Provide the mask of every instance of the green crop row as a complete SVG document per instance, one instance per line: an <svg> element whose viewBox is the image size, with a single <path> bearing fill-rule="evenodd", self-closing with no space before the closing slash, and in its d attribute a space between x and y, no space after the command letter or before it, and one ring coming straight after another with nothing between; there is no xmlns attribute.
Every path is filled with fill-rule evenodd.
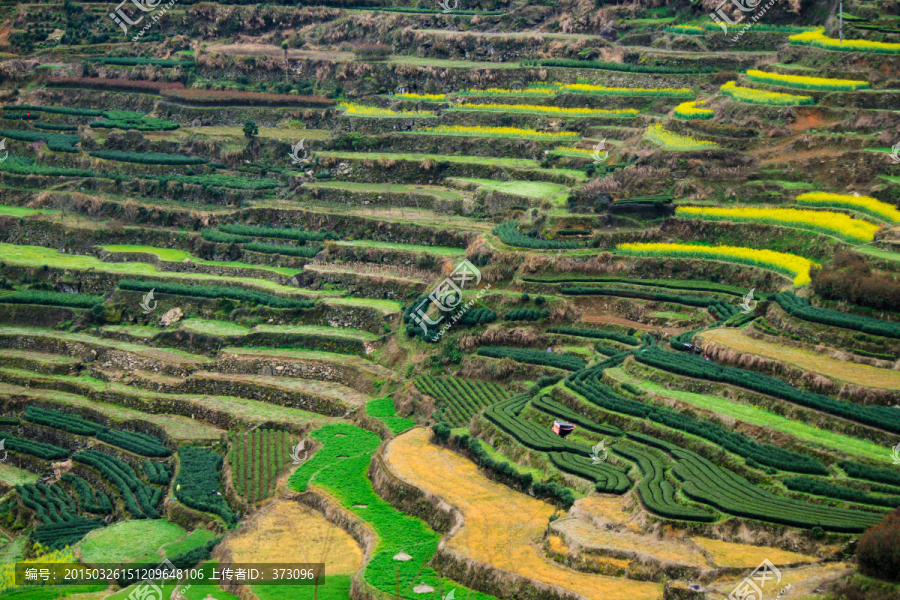
<svg viewBox="0 0 900 600"><path fill-rule="evenodd" d="M107 56L90 58L87 61L103 64L125 66L142 66L147 65L163 67L189 67L195 64L191 61L186 61L167 59L157 59L142 57L116 57Z"/></svg>
<svg viewBox="0 0 900 600"><path fill-rule="evenodd" d="M774 295L774 300L791 316L804 320L831 326L860 331L868 334L900 339L900 323L868 317L853 315L834 310L810 306L808 299L798 297L789 291Z"/></svg>
<svg viewBox="0 0 900 600"><path fill-rule="evenodd" d="M377 536L379 540L362 572L362 579L386 596L399 599L411 600L421 597L411 589L421 584L426 584L437 590L454 588L469 600L494 600L491 596L478 592L466 590L454 582L442 578L428 565L436 551L440 536L420 520L396 509L377 494L366 476L373 455L382 441L377 435L348 424L338 423L325 426L309 434L323 446L291 475L288 485L294 491L305 492L311 482L326 491L346 509L368 524ZM397 561L392 558L401 551L411 556L411 561Z"/></svg>
<svg viewBox="0 0 900 600"><path fill-rule="evenodd" d="M133 517L138 519L147 518L154 519L160 516L155 507L159 504L162 496L162 490L148 485L142 482L128 463L97 450L87 449L73 456L73 460L94 468L106 479L114 484L125 503L127 509Z"/></svg>
<svg viewBox="0 0 900 600"><path fill-rule="evenodd" d="M41 122L37 122L32 125L36 128L52 131L78 131L78 126Z"/></svg>
<svg viewBox="0 0 900 600"><path fill-rule="evenodd" d="M262 292L248 290L238 287L229 286L185 284L166 282L153 282L125 279L117 283L120 289L145 292L154 289L160 293L215 299L224 298L283 309L309 309L315 307L315 303L308 300L282 297Z"/></svg>
<svg viewBox="0 0 900 600"><path fill-rule="evenodd" d="M281 245L257 242L243 244L243 248L250 251L269 254L280 254L290 256L309 258L313 258L322 250L322 246L299 246Z"/></svg>
<svg viewBox="0 0 900 600"><path fill-rule="evenodd" d="M107 160L122 162L135 163L149 165L160 165L175 166L204 164L209 161L200 157L192 156L151 152L134 152L103 150L90 151L90 156Z"/></svg>
<svg viewBox="0 0 900 600"><path fill-rule="evenodd" d="M747 293L746 289L723 284L698 281L684 281L657 279L631 279L627 278L595 276L546 278L524 276L520 279L526 282L553 284L564 283L613 283L694 291L701 291L743 296ZM764 295L757 293L758 299L764 299Z"/></svg>
<svg viewBox="0 0 900 600"><path fill-rule="evenodd" d="M506 221L494 227L492 231L505 245L542 250L573 249L586 248L584 243L571 241L549 240L544 240L528 236L519 232L515 221Z"/></svg>
<svg viewBox="0 0 900 600"><path fill-rule="evenodd" d="M477 355L495 358L509 358L515 361L520 362L545 366L573 371L585 368L585 363L583 359L575 355L569 354L559 354L537 350L512 347L483 346L478 348Z"/></svg>
<svg viewBox="0 0 900 600"><path fill-rule="evenodd" d="M194 509L219 515L228 523L233 523L236 519L235 513L230 509L221 492L220 478L220 472L223 462L223 456L206 449L190 446L185 446L178 449L179 467L178 474L174 482L175 488L175 497L184 504Z"/></svg>
<svg viewBox="0 0 900 600"><path fill-rule="evenodd" d="M142 468L149 482L157 484L167 485L172 477L173 472L171 467L165 462L145 460L142 463Z"/></svg>
<svg viewBox="0 0 900 600"><path fill-rule="evenodd" d="M224 233L217 229L207 228L203 228L201 231L201 237L205 240L214 243L240 243L251 242L252 238Z"/></svg>
<svg viewBox="0 0 900 600"><path fill-rule="evenodd" d="M458 325L470 325L475 326L494 322L498 316L495 311L485 308L472 309L469 305L460 303L452 312L444 314L445 319L433 324L423 319L420 325L412 323L413 316L420 311L424 315L429 309L432 302L430 296L421 296L403 309L403 321L407 325L406 332L409 337L417 336L426 341L435 342L439 340L439 330L451 323Z"/></svg>
<svg viewBox="0 0 900 600"><path fill-rule="evenodd" d="M656 368L675 373L682 376L724 383L748 389L869 426L900 434L900 411L890 407L877 405L865 406L839 400L820 394L795 388L780 379L733 367L726 367L697 356L664 352L655 347L635 355L636 360Z"/></svg>
<svg viewBox="0 0 900 600"><path fill-rule="evenodd" d="M682 491L688 498L714 507L723 512L740 517L808 529L819 527L831 531L849 533L858 533L879 520L880 514L815 505L808 502L781 497L756 486L734 473L692 452L647 436L628 434L639 441L663 449L678 461L673 470L674 475L683 483Z"/></svg>
<svg viewBox="0 0 900 600"><path fill-rule="evenodd" d="M366 413L370 416L377 418L386 425L394 436L417 425L415 421L407 418L397 416L393 399L389 396L370 401L366 405Z"/></svg>
<svg viewBox="0 0 900 600"><path fill-rule="evenodd" d="M438 400L438 410L445 421L456 427L465 425L471 420L472 416L487 406L509 397L509 393L495 384L478 380L469 380L450 377L443 378L424 375L416 380L416 386L423 392Z"/></svg>
<svg viewBox="0 0 900 600"><path fill-rule="evenodd" d="M77 508L74 502L59 485L48 486L42 483L17 485L16 489L20 495L22 504L35 512L43 524L58 523L72 520L77 517Z"/></svg>
<svg viewBox="0 0 900 600"><path fill-rule="evenodd" d="M79 510L85 512L96 514L110 514L113 509L111 500L105 493L99 490L94 490L86 480L75 476L70 473L66 473L61 476L60 480L69 483L74 487L79 499Z"/></svg>
<svg viewBox="0 0 900 600"><path fill-rule="evenodd" d="M232 469L232 479L237 493L245 498L250 503L258 502L268 497L274 492L277 479L291 461L291 443L289 433L278 430L257 430L233 435L228 459Z"/></svg>
<svg viewBox="0 0 900 600"><path fill-rule="evenodd" d="M95 305L100 304L104 302L104 297L99 295L66 293L41 290L25 290L12 293L4 296L0 296L0 303L31 304L68 307L73 308L91 308Z"/></svg>
<svg viewBox="0 0 900 600"><path fill-rule="evenodd" d="M877 496L869 494L863 491L832 484L819 479L802 477L786 478L784 482L788 489L805 493L853 502L872 505L890 507L900 507L900 497Z"/></svg>
<svg viewBox="0 0 900 600"><path fill-rule="evenodd" d="M598 423L553 400L547 396L540 396L532 399L532 406L542 411L571 423L595 433L616 437L623 435L624 433L621 429L615 426Z"/></svg>
<svg viewBox="0 0 900 600"><path fill-rule="evenodd" d="M87 519L79 517L65 522L45 524L35 527L32 531L30 539L52 550L59 550L73 546L88 533L105 525L104 521L100 518L92 519Z"/></svg>
<svg viewBox="0 0 900 600"><path fill-rule="evenodd" d="M89 436L95 435L106 428L104 426L76 415L61 412L53 410L42 409L35 406L27 406L25 411L24 418L30 422L63 430L76 435Z"/></svg>
<svg viewBox="0 0 900 600"><path fill-rule="evenodd" d="M65 107L45 107L33 105L21 104L23 105L4 105L3 110L23 110L44 112L74 116L85 116L96 117L103 116L103 111L95 109L89 109Z"/></svg>
<svg viewBox="0 0 900 600"><path fill-rule="evenodd" d="M96 437L105 442L119 447L134 453L150 457L166 457L171 455L172 451L164 445L157 437L139 432L119 430L107 430L99 432Z"/></svg>
<svg viewBox="0 0 900 600"><path fill-rule="evenodd" d="M595 464L591 458L577 454L554 452L549 452L548 455L552 463L561 471L595 482L595 491L603 493L623 494L631 488L631 481L623 470L603 462Z"/></svg>
<svg viewBox="0 0 900 600"><path fill-rule="evenodd" d="M535 321L549 317L549 310L545 310L541 311L536 309L516 309L503 314L503 321Z"/></svg>
<svg viewBox="0 0 900 600"><path fill-rule="evenodd" d="M678 503L675 497L675 487L665 479L665 464L656 453L648 449L639 450L629 447L616 446L613 451L617 454L637 464L643 476L636 489L643 504L649 511L667 518L677 520L704 522L711 522L715 521L715 515L707 510Z"/></svg>
<svg viewBox="0 0 900 600"><path fill-rule="evenodd" d="M579 68L598 69L634 73L669 74L699 74L711 72L711 68L687 68L610 62L590 60L563 59L538 60L540 66L547 67Z"/></svg>
<svg viewBox="0 0 900 600"><path fill-rule="evenodd" d="M629 289L625 288L599 287L573 286L560 288L561 293L568 295L603 295L650 300L655 301L677 303L695 307L708 308L713 305L722 304L720 300L698 296L677 295L659 292Z"/></svg>
<svg viewBox="0 0 900 600"><path fill-rule="evenodd" d="M38 132L27 130L0 130L0 138L8 138L14 140L26 142L37 142L44 141L47 145L48 149L61 152L78 153L79 151L76 145L81 141L79 135L60 134L45 132Z"/></svg>
<svg viewBox="0 0 900 600"><path fill-rule="evenodd" d="M46 460L56 460L68 457L70 453L65 449L51 444L10 436L5 438L5 449L17 452L31 455Z"/></svg>
<svg viewBox="0 0 900 600"><path fill-rule="evenodd" d="M552 333L599 339L610 339L628 345L639 345L640 341L633 336L619 333L614 331L569 327L552 327L547 329L547 333Z"/></svg>
<svg viewBox="0 0 900 600"><path fill-rule="evenodd" d="M895 485L900 485L900 474L894 471L889 469L873 467L863 464L850 461L842 461L837 464L851 477L871 481Z"/></svg>
<svg viewBox="0 0 900 600"><path fill-rule="evenodd" d="M304 242L311 241L320 241L339 239L338 235L332 232L322 231L316 232L297 229L265 226L260 226L240 224L221 224L217 228L224 233L242 236L288 239Z"/></svg>
<svg viewBox="0 0 900 600"><path fill-rule="evenodd" d="M701 437L735 454L769 467L801 473L814 474L828 474L827 470L821 462L811 457L759 442L712 422L699 420L689 415L661 406L657 406L629 399L617 394L602 382L603 371L621 363L624 354L603 361L592 368L581 371L568 377L565 384L598 406L606 410L656 422L670 428ZM654 346L634 354L644 363L646 356L660 354L682 359L682 354L664 353Z"/></svg>

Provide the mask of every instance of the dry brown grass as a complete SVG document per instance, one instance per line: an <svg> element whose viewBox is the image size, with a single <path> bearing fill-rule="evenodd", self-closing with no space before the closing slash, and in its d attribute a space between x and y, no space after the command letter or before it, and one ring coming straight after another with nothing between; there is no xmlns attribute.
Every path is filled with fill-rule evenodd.
<svg viewBox="0 0 900 600"><path fill-rule="evenodd" d="M542 557L535 545L543 535L549 518L555 511L554 507L487 479L473 463L448 450L436 446L429 442L429 432L424 429L415 429L392 440L387 449L387 462L393 472L415 486L443 499L462 511L465 524L449 542L451 548L475 560L519 575L574 591L591 600L656 600L662 596L662 584L635 581L575 572L552 563Z"/></svg>
<svg viewBox="0 0 900 600"><path fill-rule="evenodd" d="M836 360L806 349L783 346L762 340L755 339L745 335L739 329L723 328L704 332L701 338L740 353L755 355L783 362L796 367L845 382L864 386L891 389L900 389L900 372L856 363ZM753 357L747 357L748 362Z"/></svg>
<svg viewBox="0 0 900 600"><path fill-rule="evenodd" d="M225 542L234 562L253 563L274 563L285 562L287 556L294 563L325 563L325 572L330 575L339 574L354 574L362 563L362 551L350 535L325 519L323 515L306 506L292 500L278 500L256 515L238 531L236 535Z"/></svg>

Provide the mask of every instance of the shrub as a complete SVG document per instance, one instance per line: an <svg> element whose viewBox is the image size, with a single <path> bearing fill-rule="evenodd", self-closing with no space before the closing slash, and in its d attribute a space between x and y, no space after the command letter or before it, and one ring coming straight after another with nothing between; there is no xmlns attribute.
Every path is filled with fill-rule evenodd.
<svg viewBox="0 0 900 600"><path fill-rule="evenodd" d="M158 437L133 431L115 430L107 430L98 433L96 437L102 441L119 447L143 456L156 457L164 457L168 456L173 452L163 444Z"/></svg>
<svg viewBox="0 0 900 600"><path fill-rule="evenodd" d="M90 436L95 435L106 428L105 426L88 420L76 415L57 411L44 409L34 406L28 405L24 415L25 419L31 422L63 430L77 435Z"/></svg>
<svg viewBox="0 0 900 600"><path fill-rule="evenodd" d="M383 43L374 43L372 44L364 44L357 47L354 50L356 57L361 60L378 60L385 59L392 54L391 46Z"/></svg>
<svg viewBox="0 0 900 600"><path fill-rule="evenodd" d="M58 460L69 456L69 451L63 448L50 444L32 440L8 436L5 438L5 449L34 456L46 460Z"/></svg>
<svg viewBox="0 0 900 600"><path fill-rule="evenodd" d="M35 527L30 536L32 540L52 550L61 550L67 547L72 547L88 533L105 525L102 519L95 519L75 518L64 522L47 524Z"/></svg>
<svg viewBox="0 0 900 600"><path fill-rule="evenodd" d="M860 571L867 575L889 581L900 582L900 510L896 510L885 515L880 523L868 529L860 539L856 549L856 556Z"/></svg>
<svg viewBox="0 0 900 600"><path fill-rule="evenodd" d="M94 468L106 479L114 484L123 500L128 511L137 519L148 518L154 519L160 517L155 507L159 504L162 496L162 490L148 485L142 482L129 464L119 459L100 451L89 449L74 455L73 460Z"/></svg>
<svg viewBox="0 0 900 600"><path fill-rule="evenodd" d="M810 306L808 299L798 297L792 293L782 292L772 297L787 313L793 317L826 325L860 331L867 334L876 335L893 338L900 338L900 323L849 314L839 311Z"/></svg>
<svg viewBox="0 0 900 600"><path fill-rule="evenodd" d="M142 93L159 94L164 90L174 91L184 89L183 83L177 82L173 83L158 81L77 77L53 77L45 80L45 85L52 87L70 87L109 91L118 91Z"/></svg>
<svg viewBox="0 0 900 600"><path fill-rule="evenodd" d="M547 329L547 333L552 333L600 339L610 339L628 345L639 345L640 341L631 335L625 335L614 331L610 331L570 327L552 327ZM574 288L565 288L569 290Z"/></svg>
<svg viewBox="0 0 900 600"><path fill-rule="evenodd" d="M792 477L784 480L786 487L791 490L853 502L879 506L900 507L900 497L875 496L859 490L831 484L824 480L802 477Z"/></svg>
<svg viewBox="0 0 900 600"><path fill-rule="evenodd" d="M816 294L824 298L839 301L848 301L860 306L866 306L879 310L900 311L900 282L890 274L873 270L869 262L860 255L850 252L837 252L831 263L811 272L812 288ZM887 359L894 359L889 355ZM845 316L852 319L851 315Z"/></svg>

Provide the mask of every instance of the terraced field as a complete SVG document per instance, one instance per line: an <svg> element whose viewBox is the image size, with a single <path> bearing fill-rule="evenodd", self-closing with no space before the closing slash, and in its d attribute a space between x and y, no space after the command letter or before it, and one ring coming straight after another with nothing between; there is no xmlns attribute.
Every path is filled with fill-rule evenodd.
<svg viewBox="0 0 900 600"><path fill-rule="evenodd" d="M44 0L38 3L0 2L0 596L34 600L128 598L141 594L135 581L55 587L12 581L15 562L171 562L205 572L237 562L325 562L325 577L303 586L164 581L158 595L172 600L418 599L727 598L766 559L781 572L763 596L825 600L892 600L900 596L896 547L900 542L900 156L900 29L895 7L861 0L755 6L572 1L402 4L386 0L256 4L240 1L125 4L109 9L86 0Z"/></svg>

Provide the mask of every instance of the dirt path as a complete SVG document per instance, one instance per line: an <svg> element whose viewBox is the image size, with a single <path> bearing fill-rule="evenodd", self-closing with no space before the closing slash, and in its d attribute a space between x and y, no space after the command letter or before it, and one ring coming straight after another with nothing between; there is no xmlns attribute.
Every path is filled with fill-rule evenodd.
<svg viewBox="0 0 900 600"><path fill-rule="evenodd" d="M542 557L536 546L555 510L553 506L512 490L485 477L471 461L429 442L430 431L419 427L396 438L388 445L386 455L389 468L403 480L443 499L460 510L466 523L449 542L451 548L475 560L518 575L571 590L591 600L658 600L662 595L662 584L586 574L566 569Z"/></svg>

